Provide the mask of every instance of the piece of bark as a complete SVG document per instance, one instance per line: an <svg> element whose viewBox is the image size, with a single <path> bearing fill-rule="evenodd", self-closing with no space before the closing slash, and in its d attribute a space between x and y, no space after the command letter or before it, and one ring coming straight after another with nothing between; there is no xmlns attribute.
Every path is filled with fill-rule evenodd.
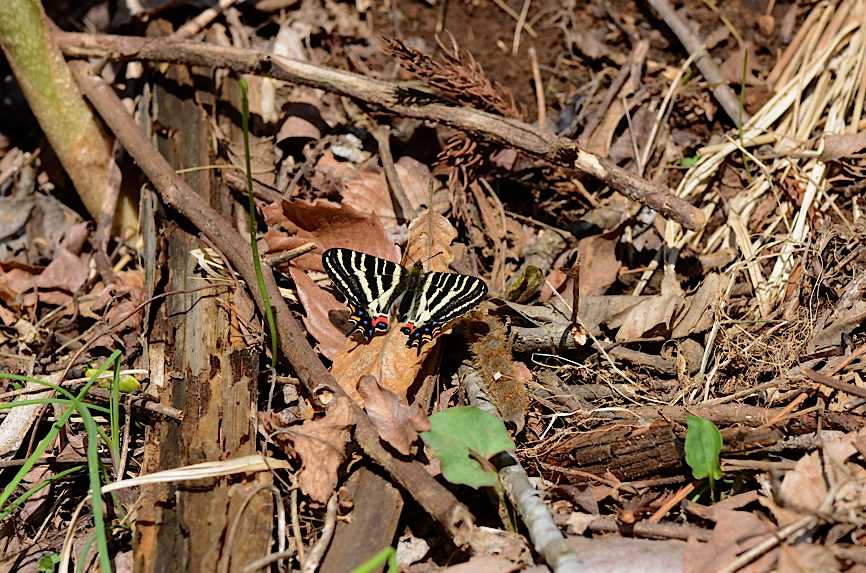
<svg viewBox="0 0 866 573"><path fill-rule="evenodd" d="M682 472L684 456L680 442L671 425L663 421L656 421L647 426L636 427L619 423L588 432L577 434L557 445L541 458L544 462L566 468L574 468L586 473L603 477L608 471L625 482L652 476L665 475Z"/></svg>
<svg viewBox="0 0 866 573"><path fill-rule="evenodd" d="M258 356L247 349L231 346L230 328L231 295L200 291L169 297L157 311L149 344L149 363L154 391L162 403L182 410L185 416L179 425L173 420L160 421L147 432L143 473L255 453L254 414L257 406ZM271 537L273 508L270 494L256 493L239 517L240 510L246 498L270 483L271 475L263 472L251 480L214 480L193 486L167 484L144 487L135 532L135 570L141 572L236 570L267 553ZM177 85L191 87L190 73L184 68L173 68L166 87L156 87L160 132L170 137L158 140L161 151L177 169L211 164L209 119L192 98L177 98ZM205 246L197 237L172 224L165 228L168 274L165 290L188 289L199 284L190 250ZM217 199L216 184L209 170L187 174L186 180L213 205L225 207L228 201ZM222 545L234 520L239 518L233 538L244 541L229 548Z"/></svg>
<svg viewBox="0 0 866 573"><path fill-rule="evenodd" d="M365 468L360 468L348 479L348 488L355 502L350 521L339 521L335 534L319 573L341 573L352 570L380 551L383 547L392 546L403 504L401 493L385 479ZM381 567L372 571L382 571Z"/></svg>

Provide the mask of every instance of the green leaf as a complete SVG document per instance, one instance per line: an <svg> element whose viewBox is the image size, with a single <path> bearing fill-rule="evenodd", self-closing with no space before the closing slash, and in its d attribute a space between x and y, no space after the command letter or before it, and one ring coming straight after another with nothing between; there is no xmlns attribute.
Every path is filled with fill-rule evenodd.
<svg viewBox="0 0 866 573"><path fill-rule="evenodd" d="M689 414L687 418L688 425L685 442L686 461L691 468L693 476L697 479L708 478L712 481L720 479L722 475L719 458L723 443L721 435L716 426L709 420Z"/></svg>
<svg viewBox="0 0 866 573"><path fill-rule="evenodd" d="M686 168L690 168L697 164L700 161L701 157L698 153L692 156L684 157L680 160L680 166Z"/></svg>
<svg viewBox="0 0 866 573"><path fill-rule="evenodd" d="M430 416L431 430L420 435L440 461L443 475L450 483L467 485L476 488L484 486L494 486L499 482L495 470L486 469L477 458L487 459L496 454L515 447L502 421L494 416L474 407L455 407Z"/></svg>
<svg viewBox="0 0 866 573"><path fill-rule="evenodd" d="M52 573L56 570L56 566L59 564L61 559L60 554L55 552L56 553L49 553L42 556L39 560L37 565L39 573Z"/></svg>

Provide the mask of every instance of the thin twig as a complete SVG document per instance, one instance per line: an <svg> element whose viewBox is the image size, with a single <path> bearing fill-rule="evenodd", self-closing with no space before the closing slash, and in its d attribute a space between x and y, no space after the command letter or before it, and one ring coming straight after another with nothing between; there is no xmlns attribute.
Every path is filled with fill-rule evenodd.
<svg viewBox="0 0 866 573"><path fill-rule="evenodd" d="M570 547L556 524L550 511L529 479L524 469L513 452L509 451L503 454L510 458L509 463L497 471L508 498L517 510L527 528L534 547L544 558L548 566L556 573L580 572L585 570L574 550ZM460 369L463 374L462 379L470 403L499 418L499 413L484 392L480 374L472 367L465 365Z"/></svg>
<svg viewBox="0 0 866 573"><path fill-rule="evenodd" d="M531 2L531 0L524 0L524 2L518 19L513 38L512 51L512 55L516 56L519 50L521 33L526 24L526 20Z"/></svg>
<svg viewBox="0 0 866 573"><path fill-rule="evenodd" d="M309 242L292 249L273 254L269 254L262 257L264 263L272 267L274 267L299 257L316 249L318 245L314 242Z"/></svg>
<svg viewBox="0 0 866 573"><path fill-rule="evenodd" d="M528 51L536 97L537 109L537 121L540 129L545 129L546 123L546 104L543 84L538 63L536 51L534 47L530 47Z"/></svg>
<svg viewBox="0 0 866 573"><path fill-rule="evenodd" d="M311 549L304 561L301 569L302 573L313 573L317 570L326 551L331 542L336 527L338 503L338 497L335 492L330 498L327 504L323 527L319 539Z"/></svg>
<svg viewBox="0 0 866 573"><path fill-rule="evenodd" d="M204 10L195 17L184 24L176 31L169 36L170 37L177 40L189 38L195 35L208 25L224 11L235 3L238 0L220 0L216 6Z"/></svg>
<svg viewBox="0 0 866 573"><path fill-rule="evenodd" d="M519 21L520 18L518 13L514 10L503 0L493 0L494 4L509 16L515 20L515 21ZM534 39L538 37L537 33L532 26L527 22L523 27L532 38Z"/></svg>

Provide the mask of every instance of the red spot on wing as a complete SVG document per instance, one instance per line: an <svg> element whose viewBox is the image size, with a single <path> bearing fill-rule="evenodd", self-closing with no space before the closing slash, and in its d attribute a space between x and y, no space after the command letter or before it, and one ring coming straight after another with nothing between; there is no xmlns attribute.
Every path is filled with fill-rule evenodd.
<svg viewBox="0 0 866 573"><path fill-rule="evenodd" d="M402 332L406 334L411 334L415 332L416 328L412 322L406 322L404 326L401 329Z"/></svg>
<svg viewBox="0 0 866 573"><path fill-rule="evenodd" d="M379 315L372 319L372 327L377 328L379 324L383 324L387 327L389 320L387 316L383 315Z"/></svg>

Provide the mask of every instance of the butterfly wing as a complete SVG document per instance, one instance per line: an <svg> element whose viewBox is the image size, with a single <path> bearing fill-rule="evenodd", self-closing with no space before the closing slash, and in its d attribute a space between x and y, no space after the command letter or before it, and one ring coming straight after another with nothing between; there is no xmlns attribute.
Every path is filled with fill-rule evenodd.
<svg viewBox="0 0 866 573"><path fill-rule="evenodd" d="M335 288L345 297L351 313L349 319L354 326L352 333L359 331L367 343L377 331L384 331L388 329L389 311L399 295L400 280L404 270L396 263L357 251L341 248L333 248L325 251L322 257L323 267L331 279Z"/></svg>
<svg viewBox="0 0 866 573"><path fill-rule="evenodd" d="M431 272L424 275L413 294L410 305L401 305L399 319L406 322L400 330L408 336L407 346L421 346L432 339L447 323L472 309L481 302L488 292L488 288L482 280L472 276L454 273Z"/></svg>

